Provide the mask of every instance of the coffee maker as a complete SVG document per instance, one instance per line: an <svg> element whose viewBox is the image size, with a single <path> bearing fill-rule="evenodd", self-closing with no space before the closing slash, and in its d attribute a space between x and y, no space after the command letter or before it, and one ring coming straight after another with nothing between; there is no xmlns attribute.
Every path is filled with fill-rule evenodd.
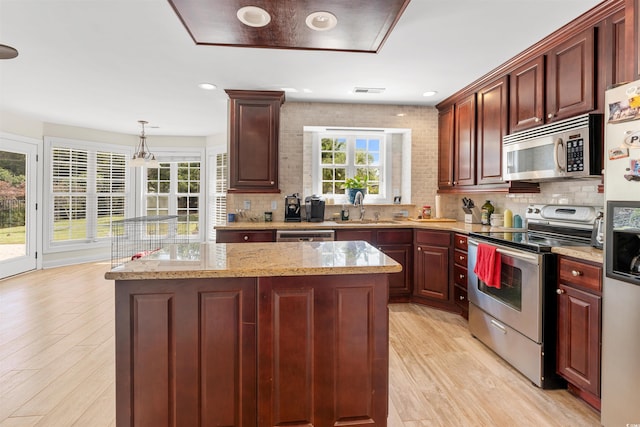
<svg viewBox="0 0 640 427"><path fill-rule="evenodd" d="M300 198L298 192L293 194L285 197L285 215L284 222L301 222L301 203Z"/></svg>
<svg viewBox="0 0 640 427"><path fill-rule="evenodd" d="M311 222L323 222L324 220L325 202L320 196L316 195L312 195L305 198L305 203L306 221Z"/></svg>

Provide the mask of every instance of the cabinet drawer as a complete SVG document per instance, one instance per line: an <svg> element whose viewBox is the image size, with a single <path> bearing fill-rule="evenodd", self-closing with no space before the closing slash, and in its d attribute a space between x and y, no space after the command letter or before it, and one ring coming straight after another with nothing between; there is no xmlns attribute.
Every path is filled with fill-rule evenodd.
<svg viewBox="0 0 640 427"><path fill-rule="evenodd" d="M372 230L360 230L348 229L346 230L336 230L335 236L335 240L342 241L365 241L371 244L375 244L375 232Z"/></svg>
<svg viewBox="0 0 640 427"><path fill-rule="evenodd" d="M381 245L384 244L411 244L413 239L413 231L409 229L402 230L396 229L392 230L377 230L377 243Z"/></svg>
<svg viewBox="0 0 640 427"><path fill-rule="evenodd" d="M271 242L275 241L274 236L274 232L270 230L252 231L240 231L218 230L216 232L216 243L232 243L265 242Z"/></svg>
<svg viewBox="0 0 640 427"><path fill-rule="evenodd" d="M467 239L468 236L461 234L455 234L454 239L454 244L456 249L461 249L459 250L467 251L468 248Z"/></svg>
<svg viewBox="0 0 640 427"><path fill-rule="evenodd" d="M467 253L466 251L464 252L460 250L456 249L454 253L454 263L463 267L467 268Z"/></svg>
<svg viewBox="0 0 640 427"><path fill-rule="evenodd" d="M456 286L454 288L454 301L456 305L466 310L468 309L468 307L467 290Z"/></svg>
<svg viewBox="0 0 640 427"><path fill-rule="evenodd" d="M440 246L444 246L449 247L451 243L451 233L447 232L441 232L427 231L417 230L415 236L415 243L420 245L420 243Z"/></svg>
<svg viewBox="0 0 640 427"><path fill-rule="evenodd" d="M559 272L560 282L573 284L599 293L602 291L602 266L593 264L589 264L584 262L565 257L560 257L559 264Z"/></svg>
<svg viewBox="0 0 640 427"><path fill-rule="evenodd" d="M454 281L456 284L465 288L467 287L467 269L465 266L464 268L458 265L454 265Z"/></svg>

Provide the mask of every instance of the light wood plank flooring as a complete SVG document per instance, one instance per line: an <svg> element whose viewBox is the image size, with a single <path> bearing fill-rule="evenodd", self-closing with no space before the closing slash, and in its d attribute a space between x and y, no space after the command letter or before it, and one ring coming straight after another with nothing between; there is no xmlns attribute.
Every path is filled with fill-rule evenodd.
<svg viewBox="0 0 640 427"><path fill-rule="evenodd" d="M109 267L109 263L95 263L37 271L0 281L0 426L95 427L114 426L114 304L113 283L102 278ZM538 389L469 334L464 320L456 315L416 305L395 304L390 306L390 393L388 426L394 427L455 426L599 426L599 414L564 390L547 391Z"/></svg>

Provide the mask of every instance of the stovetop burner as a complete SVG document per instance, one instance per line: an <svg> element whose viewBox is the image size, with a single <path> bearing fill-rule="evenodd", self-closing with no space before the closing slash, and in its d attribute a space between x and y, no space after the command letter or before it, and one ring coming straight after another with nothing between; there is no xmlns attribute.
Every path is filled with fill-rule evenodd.
<svg viewBox="0 0 640 427"><path fill-rule="evenodd" d="M550 252L552 247L581 246L589 246L593 224L598 213L602 208L587 206L553 205L530 205L526 211L527 228L504 231L470 232L470 235L494 243L535 252Z"/></svg>

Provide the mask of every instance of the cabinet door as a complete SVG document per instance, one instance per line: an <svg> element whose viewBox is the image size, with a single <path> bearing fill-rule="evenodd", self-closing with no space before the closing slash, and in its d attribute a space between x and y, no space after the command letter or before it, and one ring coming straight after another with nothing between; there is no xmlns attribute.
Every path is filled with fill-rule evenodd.
<svg viewBox="0 0 640 427"><path fill-rule="evenodd" d="M116 281L116 425L121 426L205 426L213 425L236 426L255 426L256 414L257 385L255 379L257 362L256 325L256 279L252 278L133 281Z"/></svg>
<svg viewBox="0 0 640 427"><path fill-rule="evenodd" d="M508 133L508 92L507 77L505 76L480 89L477 94L477 109L478 119L476 136L477 140L478 164L478 184L502 183L502 137Z"/></svg>
<svg viewBox="0 0 640 427"><path fill-rule="evenodd" d="M418 244L416 248L414 269L415 273L414 286L414 294L420 296L443 301L448 301L450 297L449 263L450 251L448 247L433 246L422 244Z"/></svg>
<svg viewBox="0 0 640 427"><path fill-rule="evenodd" d="M475 139L476 133L476 102L475 93L455 104L454 144L455 142L454 153L455 162L454 165L454 185L475 185L476 181L475 171L476 159L475 153L476 147L476 143Z"/></svg>
<svg viewBox="0 0 640 427"><path fill-rule="evenodd" d="M600 347L601 297L561 284L559 288L558 321L558 344L557 367L558 373L571 383L596 396L600 396Z"/></svg>
<svg viewBox="0 0 640 427"><path fill-rule="evenodd" d="M252 91L228 91L230 99L229 112L230 123L229 130L229 185L228 192L279 192L278 185L278 147L280 106L284 100L284 92Z"/></svg>
<svg viewBox="0 0 640 427"><path fill-rule="evenodd" d="M412 245L380 245L378 249L402 265L402 272L392 273L388 274L389 282L389 294L390 300L401 300L404 298L409 298L411 294L412 270Z"/></svg>
<svg viewBox="0 0 640 427"><path fill-rule="evenodd" d="M627 60L627 56L625 49L627 44L625 38L625 13L623 9L608 17L600 23L598 35L600 43L599 46L599 73L598 78L599 92L603 93L607 88L613 84L620 83L631 80L627 78L628 66L632 61Z"/></svg>
<svg viewBox="0 0 640 427"><path fill-rule="evenodd" d="M509 108L510 118L510 132L514 132L524 130L543 123L544 111L544 71L545 57L541 56L514 70L510 75L510 104Z"/></svg>
<svg viewBox="0 0 640 427"><path fill-rule="evenodd" d="M546 76L546 122L551 122L571 117L582 113L586 113L595 109L595 58L594 29L592 28L559 45L549 52Z"/></svg>
<svg viewBox="0 0 640 427"><path fill-rule="evenodd" d="M258 427L285 426L386 426L388 398L388 340L387 281L384 274L331 276L331 280L320 276L260 278L258 310L260 326L258 344L259 348L258 379Z"/></svg>
<svg viewBox="0 0 640 427"><path fill-rule="evenodd" d="M454 153L454 109L452 105L439 112L438 133L438 187L443 188L452 187L454 179L453 171Z"/></svg>

